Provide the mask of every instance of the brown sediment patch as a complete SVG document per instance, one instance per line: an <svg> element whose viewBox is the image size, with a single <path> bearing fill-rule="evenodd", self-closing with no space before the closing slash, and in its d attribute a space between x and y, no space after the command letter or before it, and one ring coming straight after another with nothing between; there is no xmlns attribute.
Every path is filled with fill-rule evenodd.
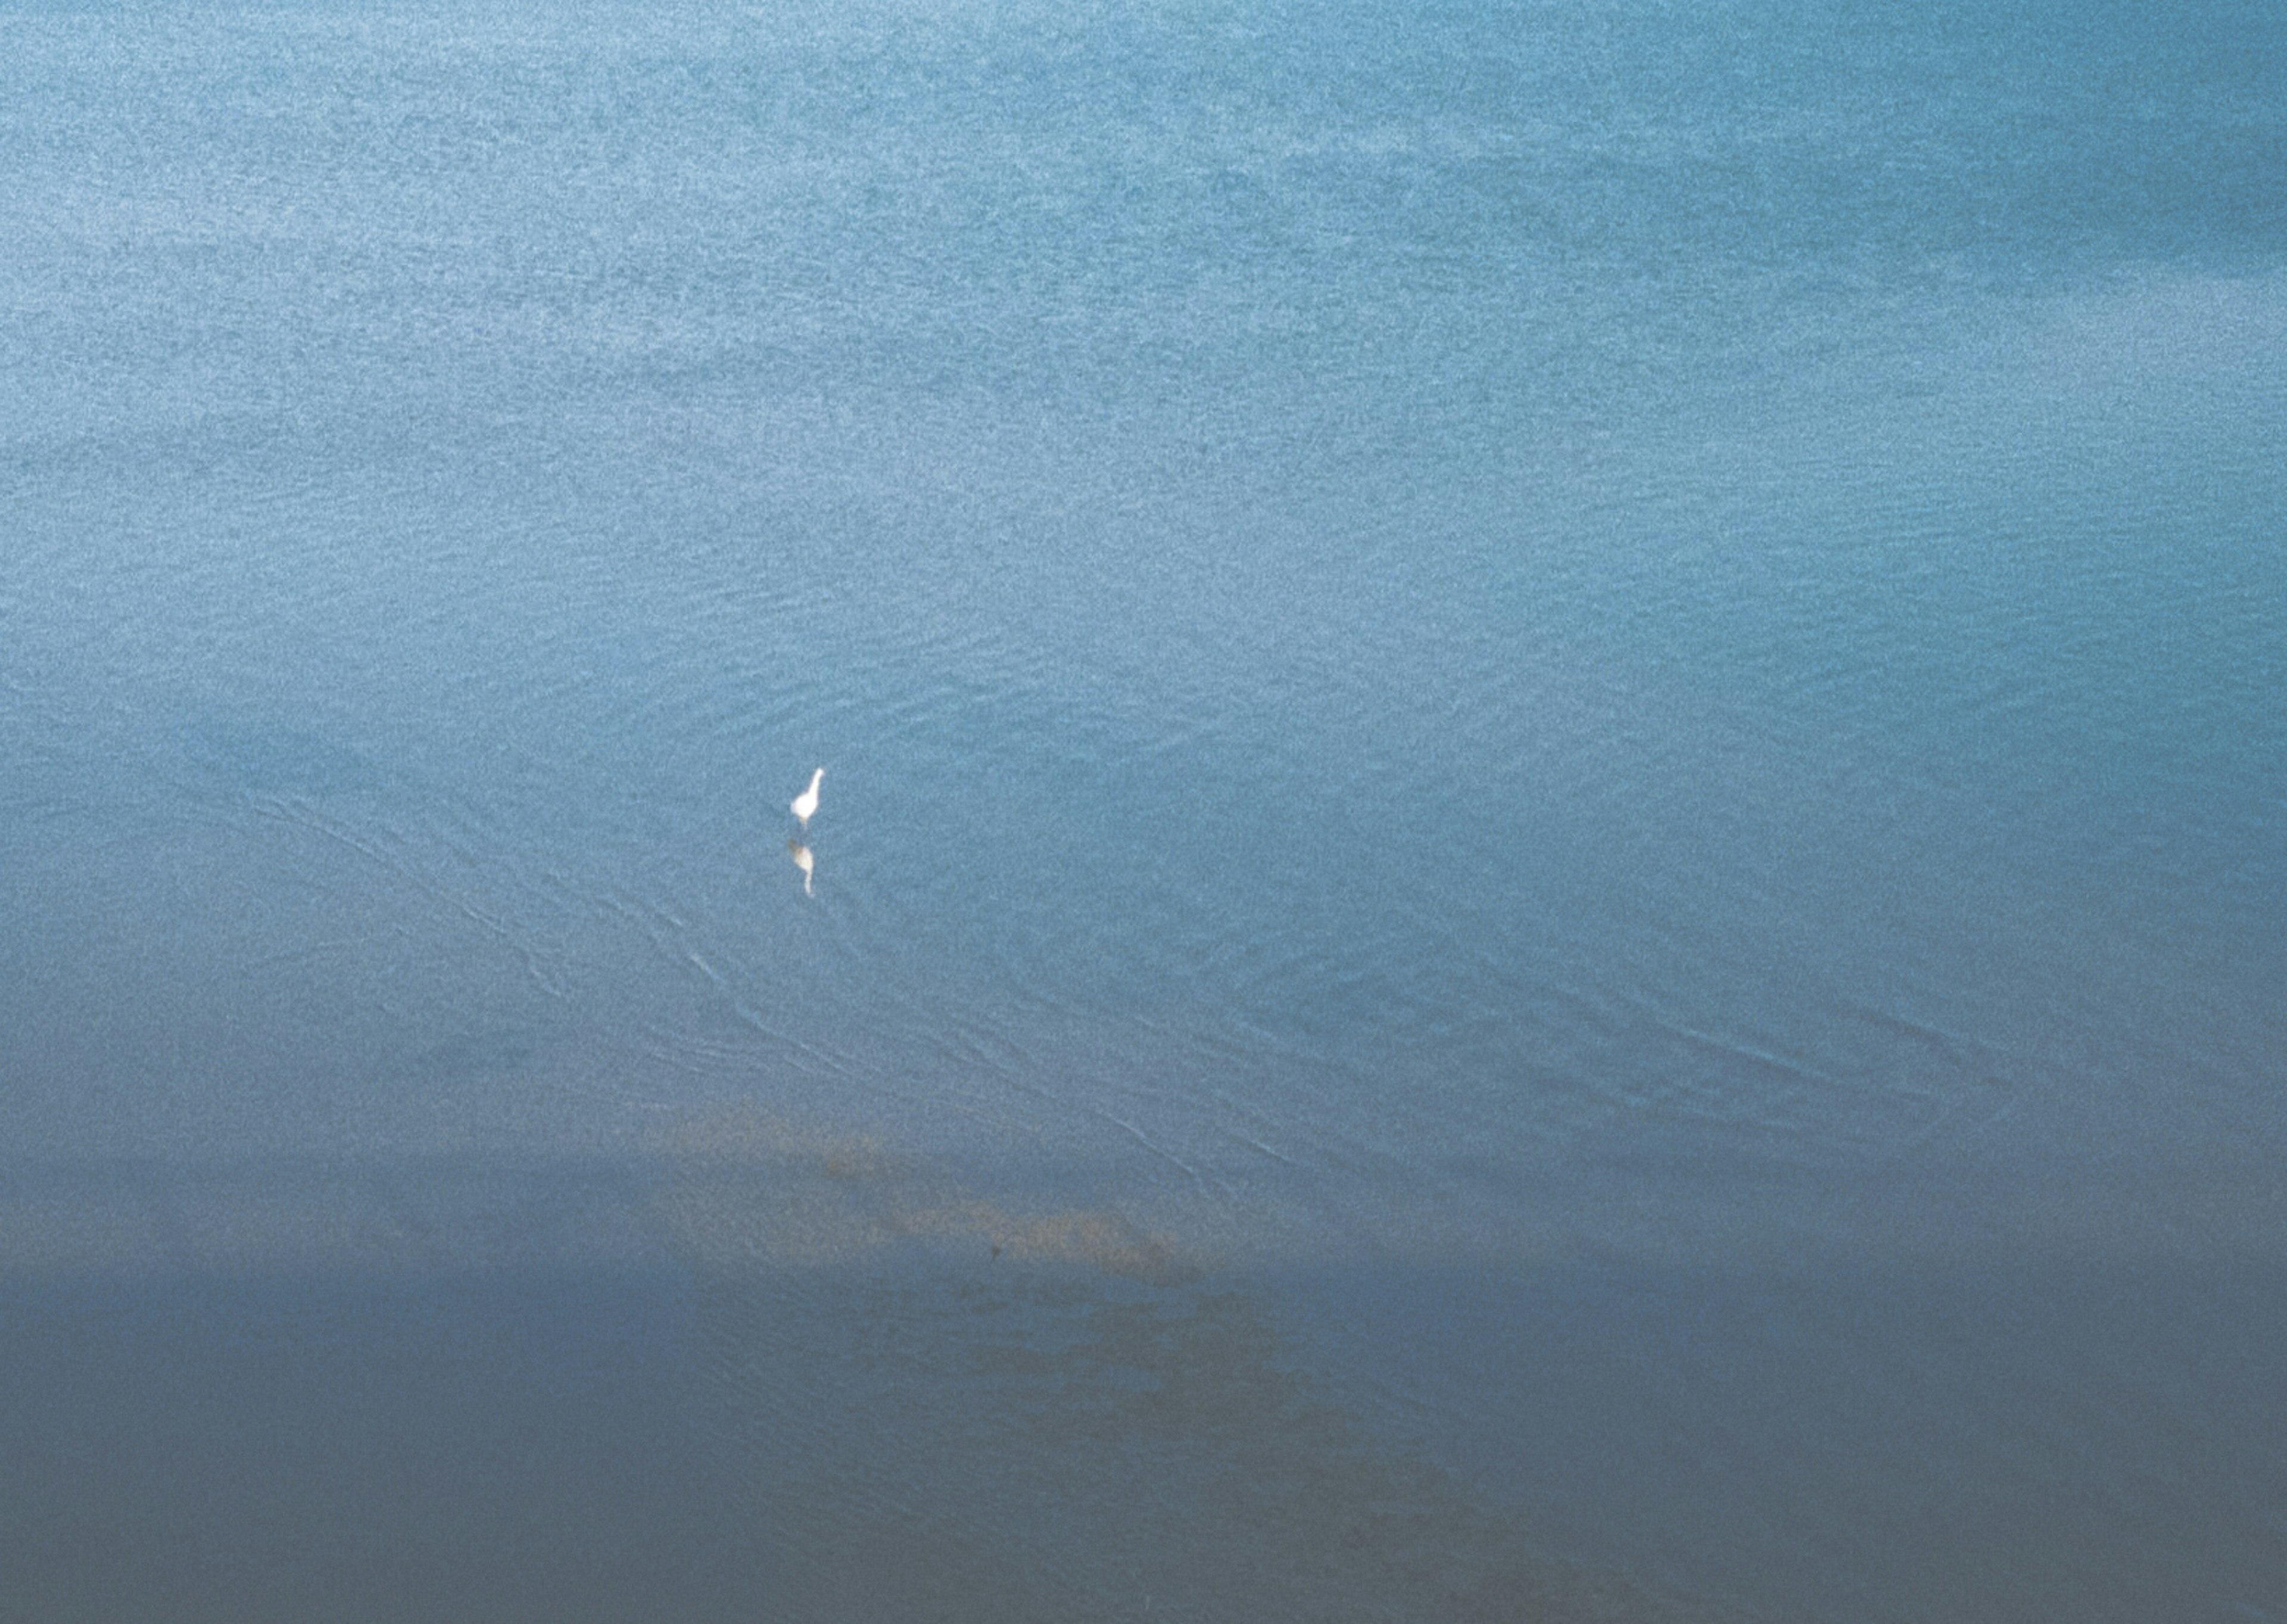
<svg viewBox="0 0 2287 1624"><path fill-rule="evenodd" d="M1024 1204L966 1187L944 1168L766 1117L732 1113L678 1127L658 1194L660 1216L692 1264L717 1447L787 1616L1013 1620L1159 1618L1617 1624L1681 1616L1636 1588L1549 1557L1518 1523L1330 1399L1278 1330L1268 1302L1112 1208Z"/></svg>
<svg viewBox="0 0 2287 1624"><path fill-rule="evenodd" d="M1627 1582L1555 1559L1535 1546L1515 1517L1482 1503L1446 1474L1376 1435L1325 1395L1253 1293L1223 1286L1152 1287L1009 1259L942 1258L916 1270L882 1256L821 1269L753 1269L708 1276L700 1293L727 1476L740 1485L741 1519L767 1549L785 1605L801 1616L1016 1620L1453 1620L1460 1624L1638 1624L1684 1615ZM934 1555L926 1565L884 1560L911 1529Z"/></svg>
<svg viewBox="0 0 2287 1624"><path fill-rule="evenodd" d="M1071 1264L1151 1285L1169 1286L1197 1279L1203 1271L1167 1236L1146 1232L1111 1208L1058 1208L1025 1212L979 1197L946 1200L944 1190L925 1180L868 1183L840 1171L832 1161L779 1168L685 1168L661 1183L653 1202L670 1241L708 1265L809 1264L850 1262L904 1243L976 1251L1013 1264Z"/></svg>
<svg viewBox="0 0 2287 1624"><path fill-rule="evenodd" d="M1151 1285L1173 1285L1198 1278L1202 1269L1167 1236L1146 1232L1112 1207L1026 1209L970 1191L947 1171L889 1152L875 1138L821 1132L767 1113L727 1110L673 1125L661 1134L667 1170L655 1200L670 1238L709 1264L766 1263L811 1264L851 1261L904 1242L968 1249L1017 1264L1075 1264Z"/></svg>
<svg viewBox="0 0 2287 1624"><path fill-rule="evenodd" d="M977 1237L990 1243L993 1255L1013 1264L1056 1262L1090 1265L1104 1272L1155 1286L1177 1286L1198 1279L1203 1271L1197 1263L1186 1258L1171 1238L1142 1232L1120 1215L1107 1209L1065 1209L1030 1215L1011 1212L991 1201L979 1200L912 1214L912 1233Z"/></svg>

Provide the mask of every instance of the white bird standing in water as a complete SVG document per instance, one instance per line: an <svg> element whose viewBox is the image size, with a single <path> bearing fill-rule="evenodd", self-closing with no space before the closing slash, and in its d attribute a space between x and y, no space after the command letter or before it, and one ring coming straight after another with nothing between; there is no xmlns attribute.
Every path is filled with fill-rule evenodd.
<svg viewBox="0 0 2287 1624"><path fill-rule="evenodd" d="M807 820L817 812L819 799L819 786L826 770L820 766L814 772L808 788L791 803L791 809L806 834Z"/></svg>

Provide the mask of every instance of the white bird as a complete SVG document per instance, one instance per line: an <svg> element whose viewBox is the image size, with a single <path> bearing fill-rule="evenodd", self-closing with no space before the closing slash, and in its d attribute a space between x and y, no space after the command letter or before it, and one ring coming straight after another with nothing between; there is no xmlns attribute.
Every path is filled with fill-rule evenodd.
<svg viewBox="0 0 2287 1624"><path fill-rule="evenodd" d="M825 771L822 766L815 770L808 788L791 802L791 809L806 834L807 820L817 812L819 799L819 788Z"/></svg>
<svg viewBox="0 0 2287 1624"><path fill-rule="evenodd" d="M811 883L814 868L814 858L809 848L796 840L788 840L788 848L796 866L803 875L805 896L812 894Z"/></svg>

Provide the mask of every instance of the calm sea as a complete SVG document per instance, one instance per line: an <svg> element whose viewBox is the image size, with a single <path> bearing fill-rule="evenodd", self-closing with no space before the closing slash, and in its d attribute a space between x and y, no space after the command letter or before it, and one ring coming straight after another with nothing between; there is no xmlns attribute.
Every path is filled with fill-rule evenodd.
<svg viewBox="0 0 2287 1624"><path fill-rule="evenodd" d="M0 4L0 1617L11 1620L2287 1620L2287 12L2258 1L1554 0L1438 3L51 4Z"/></svg>

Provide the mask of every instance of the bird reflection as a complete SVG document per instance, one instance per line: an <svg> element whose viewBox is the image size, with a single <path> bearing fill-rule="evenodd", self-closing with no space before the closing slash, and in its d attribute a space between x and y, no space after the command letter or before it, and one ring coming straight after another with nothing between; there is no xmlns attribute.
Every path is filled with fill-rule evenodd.
<svg viewBox="0 0 2287 1624"><path fill-rule="evenodd" d="M803 875L805 895L812 895L812 878L814 871L814 857L810 849L797 839L789 839L787 844L794 861Z"/></svg>

